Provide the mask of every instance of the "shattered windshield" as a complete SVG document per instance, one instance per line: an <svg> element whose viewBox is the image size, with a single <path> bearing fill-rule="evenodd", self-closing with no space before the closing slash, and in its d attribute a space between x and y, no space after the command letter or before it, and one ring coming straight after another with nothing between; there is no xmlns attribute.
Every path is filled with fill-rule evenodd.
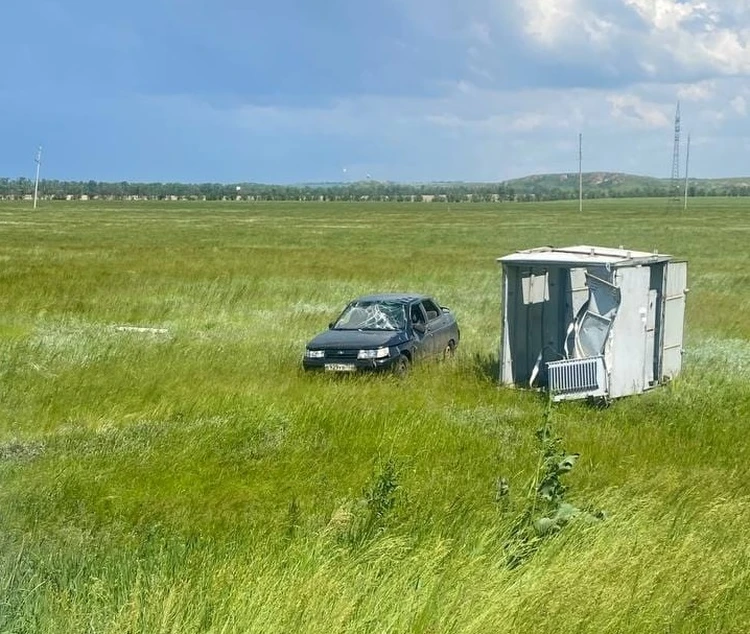
<svg viewBox="0 0 750 634"><path fill-rule="evenodd" d="M400 330L405 328L405 308L402 303L389 301L361 301L350 304L334 324L334 329L355 330Z"/></svg>

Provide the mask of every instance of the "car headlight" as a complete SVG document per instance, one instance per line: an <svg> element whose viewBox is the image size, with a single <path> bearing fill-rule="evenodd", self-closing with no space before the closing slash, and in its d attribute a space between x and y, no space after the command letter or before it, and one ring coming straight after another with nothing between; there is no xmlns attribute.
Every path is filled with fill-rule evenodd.
<svg viewBox="0 0 750 634"><path fill-rule="evenodd" d="M314 350L306 349L305 354L305 358L316 359L323 359L325 354L324 350Z"/></svg>
<svg viewBox="0 0 750 634"><path fill-rule="evenodd" d="M377 349L364 349L359 351L358 355L358 359L376 359L385 358L389 356L389 347L382 347Z"/></svg>

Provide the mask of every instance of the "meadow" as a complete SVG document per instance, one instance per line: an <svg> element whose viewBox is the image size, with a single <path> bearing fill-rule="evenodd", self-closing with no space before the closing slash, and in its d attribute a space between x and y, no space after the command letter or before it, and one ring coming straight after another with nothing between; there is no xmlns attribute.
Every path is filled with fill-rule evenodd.
<svg viewBox="0 0 750 634"><path fill-rule="evenodd" d="M103 202L44 203L34 212L26 202L0 202L0 633L264 633L747 632L750 625L750 452L746 429L750 421L750 258L750 212L744 199L693 199L687 211L668 210L662 199L588 201L581 214L576 203L480 204ZM500 255L545 244L595 244L669 253L689 261L684 372L668 386L597 409L578 402L548 406L538 393L497 387L497 360L500 335ZM432 294L456 313L463 337L454 361L415 366L406 378L306 376L299 367L305 341L324 328L350 298L374 291L416 291ZM554 534L538 536L528 522L545 511L534 492L544 460L536 433L546 420L565 450L582 454L564 480L566 501L585 511Z"/></svg>

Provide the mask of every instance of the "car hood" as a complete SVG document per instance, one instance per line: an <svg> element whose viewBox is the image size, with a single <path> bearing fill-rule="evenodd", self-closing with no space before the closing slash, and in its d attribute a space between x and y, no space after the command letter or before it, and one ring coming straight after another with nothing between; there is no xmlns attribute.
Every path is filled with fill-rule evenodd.
<svg viewBox="0 0 750 634"><path fill-rule="evenodd" d="M407 340L409 336L403 331L378 331L332 329L319 334L306 345L311 349L372 349L387 346L397 345Z"/></svg>

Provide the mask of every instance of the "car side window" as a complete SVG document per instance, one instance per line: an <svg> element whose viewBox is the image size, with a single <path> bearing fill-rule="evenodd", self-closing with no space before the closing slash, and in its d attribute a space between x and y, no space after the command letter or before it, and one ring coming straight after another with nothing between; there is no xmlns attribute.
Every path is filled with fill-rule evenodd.
<svg viewBox="0 0 750 634"><path fill-rule="evenodd" d="M422 301L423 307L427 316L428 322L438 318L441 314L442 311L440 309L432 300L426 299Z"/></svg>
<svg viewBox="0 0 750 634"><path fill-rule="evenodd" d="M411 324L423 324L426 322L425 317L420 304L413 304L410 310L411 316L410 314Z"/></svg>

